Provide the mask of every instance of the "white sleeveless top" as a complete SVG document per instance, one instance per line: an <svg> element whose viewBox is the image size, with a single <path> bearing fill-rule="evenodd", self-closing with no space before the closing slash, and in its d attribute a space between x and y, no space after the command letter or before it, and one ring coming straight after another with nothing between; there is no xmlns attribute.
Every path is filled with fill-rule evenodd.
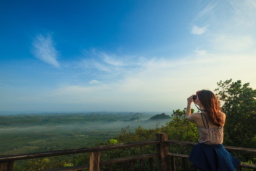
<svg viewBox="0 0 256 171"><path fill-rule="evenodd" d="M221 144L223 143L224 131L224 127L212 127L210 128L207 121L206 117L202 112L201 115L204 125L204 127L198 127L199 138L198 141L199 143L210 144Z"/></svg>

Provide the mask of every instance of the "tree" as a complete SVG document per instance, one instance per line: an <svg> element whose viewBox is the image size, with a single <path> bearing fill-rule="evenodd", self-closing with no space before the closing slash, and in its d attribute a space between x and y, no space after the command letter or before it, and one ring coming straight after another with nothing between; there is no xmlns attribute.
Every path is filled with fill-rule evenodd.
<svg viewBox="0 0 256 171"><path fill-rule="evenodd" d="M171 121L165 124L165 126L161 127L161 132L169 133L168 134L168 138L173 140L177 140L188 141L196 142L198 138L198 134L197 127L196 123L190 121L185 118L186 112L186 108L182 109L184 110L176 109L178 110L173 110L173 112L171 115ZM195 109L191 109L191 113L193 113Z"/></svg>
<svg viewBox="0 0 256 171"><path fill-rule="evenodd" d="M222 106L222 111L226 114L225 137L225 143L229 145L233 145L238 146L255 148L256 146L256 91L249 87L249 83L242 84L240 80L233 82L232 83L232 79L224 81L217 82L218 88L214 91L218 93L216 94L221 102Z"/></svg>

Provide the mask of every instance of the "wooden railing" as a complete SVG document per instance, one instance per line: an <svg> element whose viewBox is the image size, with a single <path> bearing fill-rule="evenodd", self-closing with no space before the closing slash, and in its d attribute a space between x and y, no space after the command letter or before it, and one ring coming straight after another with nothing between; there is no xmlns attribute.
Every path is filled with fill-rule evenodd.
<svg viewBox="0 0 256 171"><path fill-rule="evenodd" d="M12 171L13 169L14 162L18 160L23 160L36 158L57 156L73 154L82 153L90 153L90 157L89 162L87 165L67 167L63 168L55 168L48 170L43 171L81 171L84 169L89 169L89 171L100 171L100 166L107 166L108 170L112 171L112 165L118 162L119 166L119 170L123 171L124 167L122 163L129 162L128 170L133 171L134 169L134 162L139 161L140 171L145 170L143 164L145 159L149 160L149 170L153 171L153 158L156 158L158 162L157 166L158 166L157 170L162 171L176 171L176 159L181 157L182 161L182 170L186 171L189 170L193 170L193 168L188 168L187 161L189 155L179 154L169 152L169 144L175 144L185 146L192 146L197 143L191 142L172 140L168 140L167 134L163 133L156 133L156 140L136 142L123 144L85 148L74 149L54 151L46 152L25 154L9 156L0 156L0 171ZM147 145L156 145L156 154L146 154L113 159L105 161L100 161L100 152L110 150L128 148L135 147L144 146ZM224 147L229 151L234 151L246 153L251 153L256 154L256 149L236 147L226 146ZM241 164L237 170L241 170L243 168L249 168L254 170L252 171L256 171L256 165L248 164ZM127 170L127 167L124 168Z"/></svg>

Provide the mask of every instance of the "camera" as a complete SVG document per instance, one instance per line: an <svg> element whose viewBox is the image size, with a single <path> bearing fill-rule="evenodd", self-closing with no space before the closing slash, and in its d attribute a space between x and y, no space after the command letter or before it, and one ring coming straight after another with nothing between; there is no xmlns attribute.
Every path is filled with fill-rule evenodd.
<svg viewBox="0 0 256 171"><path fill-rule="evenodd" d="M192 97L194 101L198 98L197 97L196 95L192 95L194 96Z"/></svg>

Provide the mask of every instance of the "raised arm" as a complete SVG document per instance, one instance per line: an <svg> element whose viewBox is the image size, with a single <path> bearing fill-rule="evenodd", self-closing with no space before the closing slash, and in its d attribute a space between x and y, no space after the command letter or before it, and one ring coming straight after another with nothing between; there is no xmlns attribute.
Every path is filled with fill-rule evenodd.
<svg viewBox="0 0 256 171"><path fill-rule="evenodd" d="M187 103L186 116L185 115L186 119L193 121L197 121L196 120L198 116L197 113L193 114L191 114L191 105L193 101L193 95L191 95L191 96L187 98Z"/></svg>

